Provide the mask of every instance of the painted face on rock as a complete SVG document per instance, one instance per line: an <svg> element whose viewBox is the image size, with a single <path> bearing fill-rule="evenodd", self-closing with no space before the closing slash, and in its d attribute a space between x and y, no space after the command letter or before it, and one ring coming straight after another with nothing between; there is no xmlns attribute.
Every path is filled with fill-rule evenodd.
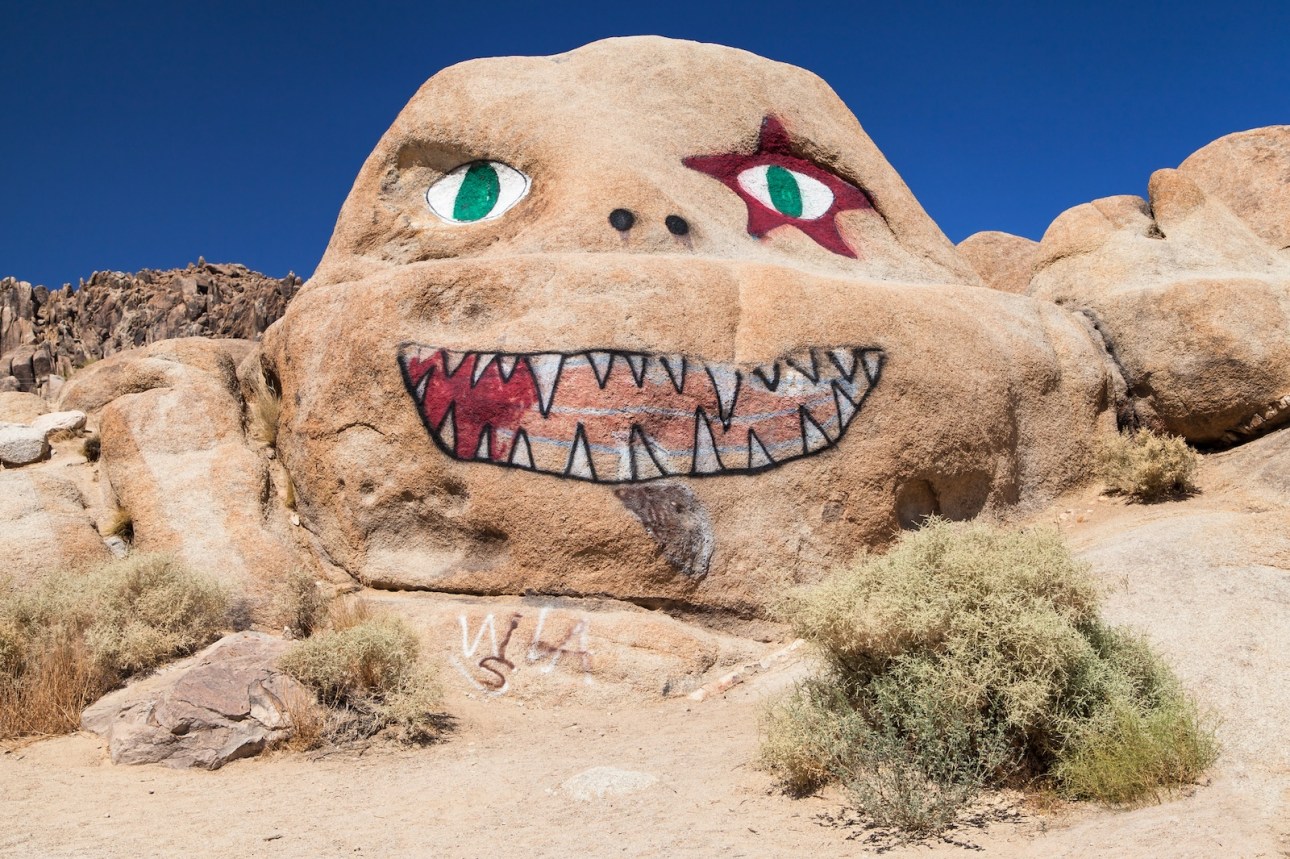
<svg viewBox="0 0 1290 859"><path fill-rule="evenodd" d="M1051 465L1083 445L1105 381L1082 332L1026 299L987 291L837 96L813 74L732 49L654 37L599 42L558 57L480 59L444 70L421 86L359 171L318 269L264 339L264 362L283 394L281 462L291 471L302 520L331 560L368 584L490 593L605 594L748 609L782 588L781 573L804 578L932 512L959 517L1046 487Z"/></svg>
<svg viewBox="0 0 1290 859"><path fill-rule="evenodd" d="M633 483L675 476L693 477L757 473L815 453L839 443L881 374L882 350L855 346L807 349L766 364L737 365L676 354L663 355L605 349L570 353L465 352L409 342L399 349L399 362L407 388L426 427L439 449L450 457L599 483ZM804 158L778 119L765 117L754 152L685 157L684 164L726 185L748 208L747 234L757 240L779 226L796 228L828 251L855 259L858 254L842 237L836 219L843 212L874 208L864 192ZM468 224L501 217L530 192L530 178L506 163L480 160L455 167L426 191L428 207L446 224ZM632 213L616 208L608 220L624 233L636 222ZM686 235L689 224L672 214L666 224L673 235Z"/></svg>

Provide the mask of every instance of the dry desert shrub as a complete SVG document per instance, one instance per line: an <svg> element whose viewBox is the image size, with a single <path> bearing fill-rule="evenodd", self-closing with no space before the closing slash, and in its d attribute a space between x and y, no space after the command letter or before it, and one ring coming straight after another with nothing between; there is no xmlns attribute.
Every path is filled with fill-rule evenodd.
<svg viewBox="0 0 1290 859"><path fill-rule="evenodd" d="M90 574L56 574L36 585L22 588L0 588L0 739L63 733L78 728L81 710L130 675L153 668L165 660L194 651L214 639L223 626L229 598L217 584L190 571L169 556L139 554L109 564Z"/></svg>
<svg viewBox="0 0 1290 859"><path fill-rule="evenodd" d="M335 602L329 627L294 646L280 661L280 668L313 691L326 713L317 739L297 741L296 747L310 748L325 743L338 743L368 738L384 731L404 742L427 742L439 736L441 693L434 671L422 660L417 636L401 619L372 612L363 601L344 597ZM307 727L315 717L305 712L308 706L299 701L290 711L294 722L299 710Z"/></svg>
<svg viewBox="0 0 1290 859"><path fill-rule="evenodd" d="M784 616L823 656L823 668L766 713L761 760L791 791L804 792L830 782L844 785L858 808L879 823L921 836L944 830L983 786L1024 785L1054 789L1066 796L1122 803L1142 801L1173 785L1193 781L1217 756L1213 729L1185 695L1171 671L1132 633L1106 626L1097 615L1097 589L1086 566L1073 559L1054 530L1008 531L931 519L922 530L908 534L885 556L865 560L820 585L796 593L784 604Z"/></svg>
<svg viewBox="0 0 1290 859"><path fill-rule="evenodd" d="M101 451L101 439L97 432L86 437L82 443L82 453L86 460L91 463L96 462L100 459Z"/></svg>
<svg viewBox="0 0 1290 859"><path fill-rule="evenodd" d="M313 576L303 569L296 568L287 575L276 598L276 613L284 626L297 636L306 637L322 627L328 616L328 598Z"/></svg>
<svg viewBox="0 0 1290 859"><path fill-rule="evenodd" d="M1109 491L1147 502L1179 497L1196 491L1195 477L1199 464L1199 456L1181 437L1157 434L1149 430L1140 430L1132 434L1124 433L1110 437L1101 444L1097 454L1098 475L1105 483Z"/></svg>

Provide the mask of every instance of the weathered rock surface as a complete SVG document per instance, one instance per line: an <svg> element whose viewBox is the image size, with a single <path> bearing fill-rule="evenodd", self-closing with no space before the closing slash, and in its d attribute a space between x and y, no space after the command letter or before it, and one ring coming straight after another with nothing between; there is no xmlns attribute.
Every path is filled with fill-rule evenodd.
<svg viewBox="0 0 1290 859"><path fill-rule="evenodd" d="M72 480L44 469L25 469L21 471L6 470L0 473L0 557L5 558L0 577L10 577L15 584L28 581L54 571L80 568L107 560L109 555L94 526L84 498Z"/></svg>
<svg viewBox="0 0 1290 859"><path fill-rule="evenodd" d="M1283 423L1290 414L1290 347L1290 261L1181 170L1159 170L1150 178L1150 202L1136 197L1113 197L1078 206L1057 217L1042 239L1031 294L1087 315L1103 334L1127 384L1129 422L1172 432L1198 443L1235 442Z"/></svg>
<svg viewBox="0 0 1290 859"><path fill-rule="evenodd" d="M30 424L37 418L49 411L47 402L37 395L27 392L11 391L0 393L0 421L5 423Z"/></svg>
<svg viewBox="0 0 1290 859"><path fill-rule="evenodd" d="M602 694L608 699L634 692L650 698L688 694L732 666L762 654L749 650L748 640L704 629L657 612L613 600L548 597L474 597L439 594L366 591L362 598L382 610L402 617L420 631L433 663L444 666L444 684L467 692L555 703L572 694L584 699Z"/></svg>
<svg viewBox="0 0 1290 859"><path fill-rule="evenodd" d="M223 638L193 658L110 694L83 711L81 727L107 739L112 761L119 764L162 763L171 767L216 769L233 760L253 756L290 735L291 725L284 701L292 694L308 696L306 689L276 668L276 661L290 646L290 642L257 632L241 632Z"/></svg>
<svg viewBox="0 0 1290 859"><path fill-rule="evenodd" d="M190 338L160 342L102 360L80 372L63 390L61 403L96 415L101 442L100 472L104 508L126 510L133 523L134 544L144 551L174 551L189 564L257 597L294 567L308 563L296 554L286 510L277 498L268 463L248 436L236 367L255 347L249 341Z"/></svg>
<svg viewBox="0 0 1290 859"><path fill-rule="evenodd" d="M50 374L66 377L82 365L128 349L169 338L201 336L254 339L281 314L301 282L293 273L281 279L272 279L239 265L202 263L179 270L143 270L137 273L97 272L74 289L69 285L54 291L11 278L0 279L0 380L11 377L13 389L40 393L51 398Z"/></svg>
<svg viewBox="0 0 1290 859"><path fill-rule="evenodd" d="M992 289L1015 294L1024 294L1028 290L1034 267L1037 260L1038 243L1030 239L998 231L987 231L974 234L960 242L957 249L973 267L984 283Z"/></svg>
<svg viewBox="0 0 1290 859"><path fill-rule="evenodd" d="M0 424L0 464L9 467L15 467L32 464L45 458L49 453L49 447L46 441L46 433L31 426L20 424Z"/></svg>
<svg viewBox="0 0 1290 859"><path fill-rule="evenodd" d="M1205 192L1220 201L1247 224L1253 232L1281 253L1290 252L1290 125L1279 125L1230 134L1207 145L1191 155L1179 166L1179 170L1190 178Z"/></svg>
<svg viewBox="0 0 1290 859"><path fill-rule="evenodd" d="M600 42L558 57L477 60L447 69L425 84L378 145L354 184L321 265L263 341L267 370L284 393L279 453L295 481L301 518L327 557L369 585L485 593L606 594L650 604L684 603L755 612L792 580L815 576L933 511L957 518L1049 496L1085 476L1095 435L1112 424L1108 361L1087 328L1051 303L985 289L832 91L808 72L719 46L643 38ZM463 223L445 203L479 157L505 167L476 167L475 183L498 183L489 216ZM793 185L768 197L772 166Z"/></svg>
<svg viewBox="0 0 1290 859"><path fill-rule="evenodd" d="M38 415L29 424L9 423L0 422L0 464L10 467L28 465L46 458L50 451L48 440L55 433L77 431L85 426L86 416L83 412L72 410Z"/></svg>

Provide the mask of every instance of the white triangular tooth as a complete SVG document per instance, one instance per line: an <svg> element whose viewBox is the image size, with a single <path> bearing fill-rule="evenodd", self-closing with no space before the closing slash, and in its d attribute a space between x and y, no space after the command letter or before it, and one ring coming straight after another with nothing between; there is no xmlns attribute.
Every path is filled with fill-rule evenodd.
<svg viewBox="0 0 1290 859"><path fill-rule="evenodd" d="M662 356L659 360L673 386L678 393L683 393L687 372L687 362L684 356Z"/></svg>
<svg viewBox="0 0 1290 859"><path fill-rule="evenodd" d="M854 417L857 412L857 407L848 395L841 389L840 385L835 382L834 389L834 396L837 409L840 429L845 429Z"/></svg>
<svg viewBox="0 0 1290 859"><path fill-rule="evenodd" d="M590 480L595 480L595 473L582 424L578 424L573 443L565 470L567 476Z"/></svg>
<svg viewBox="0 0 1290 859"><path fill-rule="evenodd" d="M544 417L549 413L560 374L564 356L557 353L549 353L526 356L538 395L540 409Z"/></svg>
<svg viewBox="0 0 1290 859"><path fill-rule="evenodd" d="M780 381L782 372L781 363L777 361L768 365L764 365L757 368L751 373L751 377L757 380L758 383L768 391L775 392L778 388Z"/></svg>
<svg viewBox="0 0 1290 859"><path fill-rule="evenodd" d="M596 351L598 352L587 352L586 354L595 374L598 384L603 389L607 383L612 367L614 357L612 353Z"/></svg>
<svg viewBox="0 0 1290 859"><path fill-rule="evenodd" d="M627 354L623 356L630 367L634 382L638 388L643 386L644 382L647 360L647 356L639 354Z"/></svg>
<svg viewBox="0 0 1290 859"><path fill-rule="evenodd" d="M496 359L500 377L504 382L509 381L514 372L517 360L516 355L499 355Z"/></svg>
<svg viewBox="0 0 1290 859"><path fill-rule="evenodd" d="M858 405L866 394L870 387L866 377L858 374L857 379L853 381L849 381L845 379L837 379L833 381L833 385L850 399L852 403Z"/></svg>
<svg viewBox="0 0 1290 859"><path fill-rule="evenodd" d="M741 383L741 374L737 371L721 365L708 365L707 371L717 397L719 416L723 424L728 427L730 420L734 413Z"/></svg>
<svg viewBox="0 0 1290 859"><path fill-rule="evenodd" d="M475 455L475 459L486 460L491 460L491 455L490 451L491 445L491 429L485 426L481 432Z"/></svg>
<svg viewBox="0 0 1290 859"><path fill-rule="evenodd" d="M437 435L442 445L447 448L449 452L455 455L456 449L456 431L454 413L454 408L450 406L437 430Z"/></svg>
<svg viewBox="0 0 1290 859"><path fill-rule="evenodd" d="M630 482L633 478L633 457L631 436L621 441L617 457L617 464L616 477L619 482Z"/></svg>
<svg viewBox="0 0 1290 859"><path fill-rule="evenodd" d="M829 446L830 442L826 434L817 424L805 407L801 407L799 411L801 418L801 429L804 454L809 454Z"/></svg>
<svg viewBox="0 0 1290 859"><path fill-rule="evenodd" d="M523 430L519 430L513 440L509 459L509 463L514 466L531 470L535 468L527 435Z"/></svg>
<svg viewBox="0 0 1290 859"><path fill-rule="evenodd" d="M820 379L819 367L814 350L795 353L787 357L784 361L812 383L816 382Z"/></svg>
<svg viewBox="0 0 1290 859"><path fill-rule="evenodd" d="M883 359L883 353L878 350L865 350L862 354L862 359L868 381L872 384L876 382L881 371Z"/></svg>
<svg viewBox="0 0 1290 859"><path fill-rule="evenodd" d="M701 409L696 412L695 423L695 439L691 472L695 474L706 474L717 473L723 469L716 450L715 442L706 416Z"/></svg>
<svg viewBox="0 0 1290 859"><path fill-rule="evenodd" d="M633 432L631 439L631 445L634 467L634 479L643 480L665 476L667 472L659 467L651 453L652 444L643 431L638 426Z"/></svg>
<svg viewBox="0 0 1290 859"><path fill-rule="evenodd" d="M418 403L423 404L425 398L429 380L433 372L433 367L425 373L416 387L415 396Z"/></svg>
<svg viewBox="0 0 1290 859"><path fill-rule="evenodd" d="M448 350L442 350L444 367L446 375L450 377L454 375L464 361L471 353L467 352L456 352Z"/></svg>
<svg viewBox="0 0 1290 859"><path fill-rule="evenodd" d="M750 430L748 437L748 466L749 470L766 467L774 464L774 461L754 431Z"/></svg>
<svg viewBox="0 0 1290 859"><path fill-rule="evenodd" d="M486 370L496 356L496 353L479 353L476 357L472 373L472 387L477 384Z"/></svg>
<svg viewBox="0 0 1290 859"><path fill-rule="evenodd" d="M830 351L830 357L833 363L846 379L853 379L856 371L857 361L857 350L853 348L838 348Z"/></svg>

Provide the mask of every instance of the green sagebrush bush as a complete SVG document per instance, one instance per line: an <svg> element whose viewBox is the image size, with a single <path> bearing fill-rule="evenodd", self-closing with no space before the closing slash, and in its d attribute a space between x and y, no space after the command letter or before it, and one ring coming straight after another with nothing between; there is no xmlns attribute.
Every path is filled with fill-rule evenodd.
<svg viewBox="0 0 1290 859"><path fill-rule="evenodd" d="M0 586L0 739L67 732L77 728L81 709L130 675L151 669L168 659L195 651L214 639L225 624L229 603L227 594L216 582L197 574L168 555L135 554L88 573L51 575L37 584L23 587Z"/></svg>
<svg viewBox="0 0 1290 859"><path fill-rule="evenodd" d="M845 786L858 808L879 822L919 835L945 828L981 787L1040 782L1068 796L1122 803L1139 801L1168 786L1195 779L1217 755L1213 733L1167 668L1138 636L1106 625L1097 616L1098 591L1087 567L1072 558L1055 530L1008 531L931 519L920 531L909 533L885 556L868 559L821 584L794 593L781 608L786 619L823 657L822 669L766 713L761 760L791 791L804 792L830 782Z"/></svg>
<svg viewBox="0 0 1290 859"><path fill-rule="evenodd" d="M362 602L341 600L332 611L332 626L297 644L281 658L280 668L316 693L318 701L328 712L323 725L306 746L366 738L389 728L398 739L418 743L433 739L439 733L441 691L433 671L422 661L417 636L401 619L371 612Z"/></svg>
<svg viewBox="0 0 1290 859"><path fill-rule="evenodd" d="M1157 434L1149 430L1140 430L1131 434L1118 434L1103 441L1097 452L1097 473L1111 492L1130 496L1141 501L1156 501L1196 492L1195 476L1199 466L1199 456L1181 437Z"/></svg>

